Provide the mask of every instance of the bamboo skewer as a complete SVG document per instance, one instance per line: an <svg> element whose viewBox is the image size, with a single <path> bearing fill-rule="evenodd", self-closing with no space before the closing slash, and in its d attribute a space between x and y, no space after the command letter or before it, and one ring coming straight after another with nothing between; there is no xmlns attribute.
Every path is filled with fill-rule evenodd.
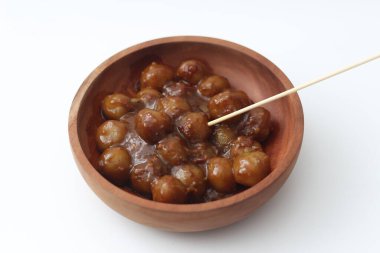
<svg viewBox="0 0 380 253"><path fill-rule="evenodd" d="M291 89L285 91L273 96L260 101L256 103L243 108L229 114L223 116L212 121L208 122L208 127L219 123L241 114L242 114L255 108L276 100L294 93L300 90L335 76L360 66L377 59L380 58L380 54L376 55L368 58L330 73L317 79L307 82Z"/></svg>

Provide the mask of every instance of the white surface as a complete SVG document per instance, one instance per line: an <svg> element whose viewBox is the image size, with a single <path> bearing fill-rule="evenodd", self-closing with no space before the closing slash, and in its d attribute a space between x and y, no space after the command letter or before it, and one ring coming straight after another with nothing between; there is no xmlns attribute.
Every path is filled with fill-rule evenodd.
<svg viewBox="0 0 380 253"><path fill-rule="evenodd" d="M122 217L103 204L87 186L77 170L72 158L68 142L67 121L70 104L77 89L88 73L109 56L133 44L158 37L185 34L212 36L234 41L262 53L282 69L296 85L380 52L380 1L341 1L323 0L310 3L303 1L232 1L228 4L208 1L86 1L0 1L0 105L2 117L0 127L1 138L0 213L0 252L241 252L380 252L380 132L379 78L380 60L300 92L305 114L305 133L303 147L294 172L279 193L269 202L246 220L226 228L204 233L178 234L159 231L136 224Z"/></svg>

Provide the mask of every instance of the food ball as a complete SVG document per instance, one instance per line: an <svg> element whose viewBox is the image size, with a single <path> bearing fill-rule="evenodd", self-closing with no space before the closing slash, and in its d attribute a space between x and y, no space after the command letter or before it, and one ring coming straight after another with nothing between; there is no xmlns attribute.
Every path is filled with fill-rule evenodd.
<svg viewBox="0 0 380 253"><path fill-rule="evenodd" d="M166 174L166 170L162 163L158 157L153 155L148 157L147 161L143 163L135 165L132 169L130 174L130 178L131 184L133 189L138 192L145 195L151 195L151 183L156 179Z"/></svg>
<svg viewBox="0 0 380 253"><path fill-rule="evenodd" d="M117 144L121 143L124 139L127 133L127 127L126 123L120 121L114 120L108 120L101 124L98 128L96 134L96 140L98 149L102 151L111 146L115 144Z"/></svg>
<svg viewBox="0 0 380 253"><path fill-rule="evenodd" d="M101 105L102 111L104 115L107 119L119 120L122 116L129 112L134 110L135 106L135 105L128 96L125 95L120 93L116 93L109 95L104 98Z"/></svg>
<svg viewBox="0 0 380 253"><path fill-rule="evenodd" d="M206 68L205 64L200 61L196 60L189 60L182 62L178 69L177 70L176 74L180 79L184 80L193 85L196 85L206 74Z"/></svg>
<svg viewBox="0 0 380 253"><path fill-rule="evenodd" d="M176 124L178 130L185 139L191 143L203 142L208 138L211 132L211 128L208 125L208 118L206 114L202 112L190 112L183 115L177 120Z"/></svg>
<svg viewBox="0 0 380 253"><path fill-rule="evenodd" d="M216 75L212 75L202 80L198 85L198 92L202 95L206 97L211 97L218 94L227 89L231 87L228 80L224 77Z"/></svg>
<svg viewBox="0 0 380 253"><path fill-rule="evenodd" d="M235 90L228 90L223 92L222 92L214 96L209 100L208 107L211 118L215 119L240 109L250 104L250 100L247 95L243 91Z"/></svg>
<svg viewBox="0 0 380 253"><path fill-rule="evenodd" d="M235 157L243 153L251 152L256 151L263 151L261 144L257 141L252 140L252 138L247 136L239 136L236 140L231 143L230 148L230 157Z"/></svg>
<svg viewBox="0 0 380 253"><path fill-rule="evenodd" d="M181 181L174 177L169 175L166 175L162 177L153 181L152 184L152 196L154 201L162 202L166 203L181 204L186 202L187 197L186 188L181 182Z"/></svg>
<svg viewBox="0 0 380 253"><path fill-rule="evenodd" d="M146 105L144 106L151 107L155 103L158 98L162 97L162 94L158 91L152 88L148 87L141 90L137 93L137 97Z"/></svg>
<svg viewBox="0 0 380 253"><path fill-rule="evenodd" d="M235 181L240 184L250 187L256 184L264 178L270 173L270 161L268 156L264 152L258 151L253 152L243 153L234 158L233 163L233 170Z"/></svg>
<svg viewBox="0 0 380 253"><path fill-rule="evenodd" d="M153 144L165 137L169 133L171 129L171 119L166 113L157 111L150 109L143 109L138 112L135 118L135 127L136 131L142 139L148 143Z"/></svg>
<svg viewBox="0 0 380 253"><path fill-rule="evenodd" d="M262 107L257 107L246 114L243 120L239 126L238 125L239 133L243 135L250 136L254 139L259 141L263 141L266 140L270 133L271 127L271 119L270 112L264 108Z"/></svg>
<svg viewBox="0 0 380 253"><path fill-rule="evenodd" d="M111 182L117 185L124 185L128 182L131 164L131 157L127 150L121 147L110 147L105 150L99 157L99 172Z"/></svg>
<svg viewBox="0 0 380 253"><path fill-rule="evenodd" d="M226 125L220 125L215 128L212 136L212 140L214 144L218 147L218 149L224 152L229 147L230 143L236 139L236 135L234 131L229 127Z"/></svg>
<svg viewBox="0 0 380 253"><path fill-rule="evenodd" d="M170 136L165 138L158 142L156 146L156 151L163 160L167 163L171 165L178 165L187 161L188 153L185 144L182 139L177 136Z"/></svg>
<svg viewBox="0 0 380 253"><path fill-rule="evenodd" d="M223 193L233 193L236 189L236 184L232 170L232 162L229 158L215 157L208 160L207 165L207 182L217 191Z"/></svg>
<svg viewBox="0 0 380 253"><path fill-rule="evenodd" d="M165 84L174 78L174 72L171 67L167 66L168 65L161 64L154 62L153 62L145 68L142 72L140 77L140 81L141 89L143 89L147 87L150 87L159 91L161 91Z"/></svg>
<svg viewBox="0 0 380 253"><path fill-rule="evenodd" d="M186 164L173 167L171 173L174 177L181 181L186 188L186 190L190 199L196 201L201 199L204 194L206 190L206 185L205 174L201 168L193 164Z"/></svg>
<svg viewBox="0 0 380 253"><path fill-rule="evenodd" d="M159 111L163 112L170 116L170 117L174 119L186 112L191 111L191 108L189 104L185 98L181 97L163 97L158 100L156 106L156 110Z"/></svg>
<svg viewBox="0 0 380 253"><path fill-rule="evenodd" d="M197 143L193 145L192 145L189 150L189 161L193 162L198 164L206 162L209 159L213 157L217 156L218 151L217 151L216 147L211 145L207 143Z"/></svg>

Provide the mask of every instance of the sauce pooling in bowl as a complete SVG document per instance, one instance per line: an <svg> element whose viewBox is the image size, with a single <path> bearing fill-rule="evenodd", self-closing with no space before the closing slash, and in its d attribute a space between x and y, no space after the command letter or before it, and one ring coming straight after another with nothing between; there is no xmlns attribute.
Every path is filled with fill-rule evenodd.
<svg viewBox="0 0 380 253"><path fill-rule="evenodd" d="M255 109L243 115L212 127L208 126L206 122L242 108L252 103L245 92L233 89L227 78L211 73L203 62L196 60L186 60L176 69L161 63L153 62L141 71L139 90L135 98L121 93L109 94L103 99L101 113L105 121L97 128L96 141L99 154L98 171L113 184L145 198L160 202L181 204L207 202L230 196L256 184L270 173L269 157L263 150L263 142L268 138L271 128L269 111L261 107Z"/></svg>

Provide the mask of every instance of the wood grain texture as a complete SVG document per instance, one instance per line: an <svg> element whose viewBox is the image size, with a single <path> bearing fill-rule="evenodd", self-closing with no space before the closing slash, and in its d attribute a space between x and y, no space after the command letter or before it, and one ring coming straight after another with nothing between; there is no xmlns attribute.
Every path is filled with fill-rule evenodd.
<svg viewBox="0 0 380 253"><path fill-rule="evenodd" d="M181 61L192 58L200 59L208 63L214 73L226 76L234 87L245 91L253 101L258 101L276 94L293 87L287 77L271 62L259 54L245 47L226 41L212 38L189 36L180 36L153 40L131 47L116 54L97 67L85 80L74 98L69 115L69 134L73 155L80 171L85 180L92 189L105 203L118 212L131 219L142 224L170 231L185 232L200 231L213 229L231 224L244 218L268 200L279 190L290 174L296 162L301 146L303 135L303 113L301 103L297 94L290 95L265 106L271 113L274 125L274 131L265 146L265 151L270 155L272 171L267 177L256 185L240 193L224 199L208 203L181 205L159 203L144 199L129 193L113 185L100 175L95 168L97 154L94 135L97 127L101 123L100 110L100 102L105 95L115 92L124 92L132 95L136 92L134 87L143 68L153 60L160 60L173 67L178 66Z"/></svg>

